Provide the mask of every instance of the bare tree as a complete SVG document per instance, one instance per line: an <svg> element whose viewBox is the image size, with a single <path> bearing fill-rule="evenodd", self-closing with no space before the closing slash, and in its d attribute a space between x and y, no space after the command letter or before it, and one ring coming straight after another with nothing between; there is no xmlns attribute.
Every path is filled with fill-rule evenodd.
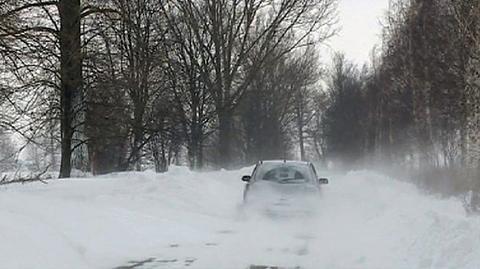
<svg viewBox="0 0 480 269"><path fill-rule="evenodd" d="M176 108L178 120L181 124L186 144L189 163L192 169L201 169L204 164L204 156L203 149L205 140L211 132L210 126L214 120L213 101L212 95L201 76L202 73L206 73L209 71L201 71L210 67L207 56L203 54L209 51L205 47L212 47L212 43L207 43L203 40L198 40L192 31L190 31L187 18L179 16L179 14L168 14L166 16L169 30L168 35L168 39L165 45L165 50L168 57L167 65L165 70L168 80L169 88L171 92L173 104ZM165 13L171 11L164 9Z"/></svg>
<svg viewBox="0 0 480 269"><path fill-rule="evenodd" d="M60 171L60 178L66 178L70 177L71 168L72 142L75 130L75 123L74 118L79 107L74 106L81 106L83 86L81 40L81 11L80 0L61 0L57 3L60 19L59 41L60 47L60 88L61 96L60 100L61 112L61 127L62 137L61 141L62 149L62 153Z"/></svg>
<svg viewBox="0 0 480 269"><path fill-rule="evenodd" d="M79 118L85 107L83 98L82 47L82 35L81 24L83 19L96 12L101 12L105 10L86 4L82 6L79 0L26 1L20 0L6 4L2 19L4 21L17 20L13 27L2 27L0 35L4 38L8 38L11 48L2 55L8 60L10 71L15 77L15 93L26 95L28 101L18 105L11 101L13 109L28 118L32 118L32 111L38 111L37 107L44 105L46 111L58 111L58 113L42 112L28 123L31 128L18 127L17 121L9 126L25 136L29 141L33 140L32 135L32 120L41 126L47 125L51 119L46 115L54 115L60 122L61 158L60 177L70 177L73 150L83 141L74 141L74 135L83 124ZM59 101L50 102L51 97Z"/></svg>
<svg viewBox="0 0 480 269"><path fill-rule="evenodd" d="M295 120L297 132L298 145L300 150L300 160L307 160L306 146L308 137L307 136L308 129L315 115L315 109L321 109L320 107L314 108L315 103L314 96L315 98L316 84L321 76L318 67L318 58L313 48L309 48L301 55L300 55L295 63L296 71L292 87L294 87L296 93L294 98L295 102L294 109L295 107Z"/></svg>
<svg viewBox="0 0 480 269"><path fill-rule="evenodd" d="M272 52L276 50L285 38L291 38L290 46L285 46L280 54L285 54L300 46L310 43L310 38L314 32L318 40L322 41L333 34L333 26L335 18L335 0L284 0L273 2L265 0L250 1L236 0L216 0L203 2L177 0L173 1L163 1L165 10L179 14L187 19L188 28L199 42L207 45L202 47L203 52L199 54L204 58L202 62L212 67L201 67L203 81L213 96L218 125L219 153L219 163L221 167L228 167L232 162L233 114L239 100L245 92L256 70L251 70L247 74L242 68L254 50L259 57L253 58L255 62L250 65L260 69Z"/></svg>

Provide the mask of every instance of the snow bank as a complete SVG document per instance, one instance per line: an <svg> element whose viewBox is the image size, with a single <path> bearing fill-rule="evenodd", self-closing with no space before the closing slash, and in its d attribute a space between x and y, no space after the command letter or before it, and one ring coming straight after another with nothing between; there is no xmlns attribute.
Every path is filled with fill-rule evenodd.
<svg viewBox="0 0 480 269"><path fill-rule="evenodd" d="M240 180L241 175L250 173L251 168L228 172L193 173L182 167L174 167L169 173L160 175L151 172L139 173L122 173L91 179L75 179L54 181L47 185L35 184L1 187L0 195L0 268L113 268L143 263L143 268L245 268L252 264L273 265L308 268L480 268L480 218L466 216L460 202L455 200L443 200L421 194L412 185L392 180L368 171L357 172L331 177L330 184L324 188L317 206L318 216L309 219L279 220L254 215L241 211L243 184Z"/></svg>

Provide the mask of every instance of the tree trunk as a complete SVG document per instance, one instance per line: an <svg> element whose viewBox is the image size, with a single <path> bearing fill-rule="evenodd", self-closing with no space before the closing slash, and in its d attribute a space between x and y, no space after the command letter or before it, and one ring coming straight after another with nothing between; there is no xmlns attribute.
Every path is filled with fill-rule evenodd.
<svg viewBox="0 0 480 269"><path fill-rule="evenodd" d="M304 124L303 97L300 91L297 95L297 105L296 110L298 134L300 151L300 158L303 162L306 158L305 154L304 135L304 128L305 122Z"/></svg>
<svg viewBox="0 0 480 269"><path fill-rule="evenodd" d="M53 171L57 171L55 170L57 167L56 150L55 131L55 122L54 120L50 120L49 133L49 145L48 152L50 159L50 169Z"/></svg>
<svg viewBox="0 0 480 269"><path fill-rule="evenodd" d="M61 143L61 157L60 178L66 178L70 177L71 171L72 143L72 138L75 131L73 126L73 122L75 114L74 100L81 94L82 80L82 66L81 43L80 20L80 0L60 0L58 5L61 23L60 36L60 42L61 64L60 68L61 84L61 132L62 136Z"/></svg>
<svg viewBox="0 0 480 269"><path fill-rule="evenodd" d="M201 141L197 150L197 170L199 170L203 169L204 163L203 145L203 144Z"/></svg>
<svg viewBox="0 0 480 269"><path fill-rule="evenodd" d="M141 162L142 157L141 152L143 147L144 141L144 127L143 123L144 113L145 109L143 104L139 102L135 102L134 116L133 131L133 146L132 150L133 158L133 162L136 171L142 171Z"/></svg>
<svg viewBox="0 0 480 269"><path fill-rule="evenodd" d="M233 158L232 153L232 127L233 115L229 112L225 111L221 111L218 113L219 129L218 137L219 141L219 149L218 164L221 166L219 167L227 169L232 167L232 162Z"/></svg>
<svg viewBox="0 0 480 269"><path fill-rule="evenodd" d="M196 170L198 164L197 161L197 154L198 156L197 147L195 141L192 140L189 145L187 154L188 154L189 165L191 170ZM192 138L193 140L193 137Z"/></svg>
<svg viewBox="0 0 480 269"><path fill-rule="evenodd" d="M193 109L193 113L194 115L192 121L190 125L190 133L188 149L188 157L190 168L193 170L197 170L199 167L199 148L201 144L201 136L202 130L197 118L196 117L196 111L197 110Z"/></svg>
<svg viewBox="0 0 480 269"><path fill-rule="evenodd" d="M306 159L305 149L304 142L303 129L301 126L299 129L299 138L300 154L301 161L305 161Z"/></svg>

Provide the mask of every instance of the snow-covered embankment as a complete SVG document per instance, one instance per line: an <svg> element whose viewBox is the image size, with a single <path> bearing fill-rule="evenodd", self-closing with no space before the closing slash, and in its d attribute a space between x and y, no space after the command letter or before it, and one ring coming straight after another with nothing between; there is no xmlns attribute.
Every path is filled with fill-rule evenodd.
<svg viewBox="0 0 480 269"><path fill-rule="evenodd" d="M309 220L277 220L258 216L246 218L240 213L243 185L239 176L249 173L251 169L229 172L192 173L183 168L176 167L163 176L152 173L126 173L96 178L53 181L49 184L33 184L4 187L0 189L0 268L112 268L128 264L132 261L145 261L144 268L245 268L251 264L298 266L305 268L480 268L480 218L466 216L460 201L439 199L421 194L413 185L392 180L371 172L354 172L341 176L332 176L329 185L323 188L318 204L319 215Z"/></svg>

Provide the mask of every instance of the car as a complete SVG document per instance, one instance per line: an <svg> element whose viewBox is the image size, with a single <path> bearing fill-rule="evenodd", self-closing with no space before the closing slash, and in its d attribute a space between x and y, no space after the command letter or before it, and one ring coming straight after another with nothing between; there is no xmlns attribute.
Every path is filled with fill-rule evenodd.
<svg viewBox="0 0 480 269"><path fill-rule="evenodd" d="M289 215L300 213L300 215L317 207L319 197L320 197L321 186L329 183L328 178L319 178L313 164L309 162L299 161L276 160L272 161L261 161L257 163L251 175L246 175L241 178L246 183L243 194L243 199L246 206L258 209L270 215L277 215L285 213Z"/></svg>

